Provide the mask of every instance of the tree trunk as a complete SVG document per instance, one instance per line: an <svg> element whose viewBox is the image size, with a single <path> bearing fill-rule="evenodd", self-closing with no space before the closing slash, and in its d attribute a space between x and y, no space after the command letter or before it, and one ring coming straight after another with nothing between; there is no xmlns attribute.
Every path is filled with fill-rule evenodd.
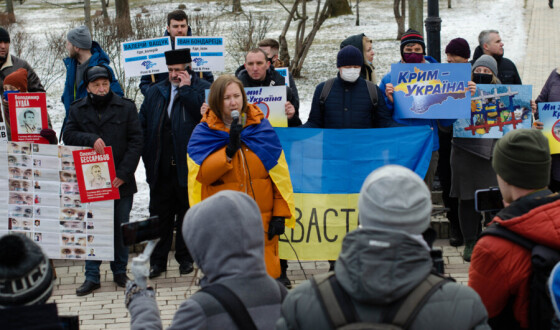
<svg viewBox="0 0 560 330"><path fill-rule="evenodd" d="M409 6L409 28L413 29L417 31L422 35L424 35L423 30L423 23L424 25L423 18L423 0L408 0Z"/></svg>
<svg viewBox="0 0 560 330"><path fill-rule="evenodd" d="M130 16L129 0L115 0L116 20L118 25L120 29L119 34L125 35L129 35L132 31Z"/></svg>
<svg viewBox="0 0 560 330"><path fill-rule="evenodd" d="M343 15L352 14L352 11L348 2L348 0L327 0L331 8L329 17L335 17Z"/></svg>
<svg viewBox="0 0 560 330"><path fill-rule="evenodd" d="M452 8L452 0L448 0L448 8Z"/></svg>
<svg viewBox="0 0 560 330"><path fill-rule="evenodd" d="M6 0L6 11L8 14L8 19L9 23L14 23L15 21L15 16L13 4L13 0Z"/></svg>
<svg viewBox="0 0 560 330"><path fill-rule="evenodd" d="M92 28L91 15L91 7L90 0L84 0L84 12L85 24L88 28L90 32L94 30Z"/></svg>
<svg viewBox="0 0 560 330"><path fill-rule="evenodd" d="M232 0L232 12L234 13L238 13L242 12L241 1L239 0Z"/></svg>
<svg viewBox="0 0 560 330"><path fill-rule="evenodd" d="M397 23L398 27L398 31L397 35L396 40L400 40L405 31L406 6L406 0L394 0L393 7L395 19Z"/></svg>
<svg viewBox="0 0 560 330"><path fill-rule="evenodd" d="M108 13L107 8L109 4L109 0L101 0L102 12L103 18L105 22L109 21L109 17Z"/></svg>
<svg viewBox="0 0 560 330"><path fill-rule="evenodd" d="M359 26L360 25L359 14L359 6L360 0L357 0L356 3L356 26Z"/></svg>

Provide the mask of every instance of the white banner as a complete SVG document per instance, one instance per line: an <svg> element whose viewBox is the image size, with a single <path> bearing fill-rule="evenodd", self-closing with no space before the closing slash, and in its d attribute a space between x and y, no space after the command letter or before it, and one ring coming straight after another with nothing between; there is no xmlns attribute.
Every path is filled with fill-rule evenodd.
<svg viewBox="0 0 560 330"><path fill-rule="evenodd" d="M131 77L168 72L164 52L171 50L171 44L170 37L164 37L160 38L148 39L122 43L121 47L124 60L125 77Z"/></svg>
<svg viewBox="0 0 560 330"><path fill-rule="evenodd" d="M223 37L175 37L176 42L175 49L189 48L191 53L192 61L192 68L194 72L207 71L218 71L223 72L225 69L225 46Z"/></svg>

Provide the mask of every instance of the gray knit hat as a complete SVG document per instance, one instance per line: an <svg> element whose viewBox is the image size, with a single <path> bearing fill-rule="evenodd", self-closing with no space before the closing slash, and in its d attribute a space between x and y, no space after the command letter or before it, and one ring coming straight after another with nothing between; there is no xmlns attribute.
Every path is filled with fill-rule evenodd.
<svg viewBox="0 0 560 330"><path fill-rule="evenodd" d="M76 28L69 31L67 35L67 40L76 47L83 49L91 49L92 45L92 40L91 35L89 29L85 26L80 26Z"/></svg>
<svg viewBox="0 0 560 330"><path fill-rule="evenodd" d="M497 78L498 74L498 68L496 60L491 56L489 55L482 55L482 56L478 58L475 62L472 67L472 71L474 72L474 71L477 67L482 66L489 68Z"/></svg>
<svg viewBox="0 0 560 330"><path fill-rule="evenodd" d="M532 129L518 129L509 132L496 143L493 153L492 166L495 172L506 182L514 186L526 189L539 189L548 186L550 180L551 158L548 139L538 130Z"/></svg>
<svg viewBox="0 0 560 330"><path fill-rule="evenodd" d="M400 165L387 165L372 172L364 182L361 189L358 203L360 224L364 227L404 231L410 234L421 234L429 227L432 207L430 192L423 180L416 174L410 170Z"/></svg>

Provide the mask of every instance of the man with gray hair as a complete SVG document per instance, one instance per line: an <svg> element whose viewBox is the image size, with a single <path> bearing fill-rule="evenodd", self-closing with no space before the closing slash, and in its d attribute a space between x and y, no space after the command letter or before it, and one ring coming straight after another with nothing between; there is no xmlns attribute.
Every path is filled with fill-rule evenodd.
<svg viewBox="0 0 560 330"><path fill-rule="evenodd" d="M422 179L409 169L396 165L388 165L376 170L369 175L362 186L358 202L360 227L347 234L342 243L342 249L333 272L317 275L289 292L282 306L282 315L276 324L278 329L332 329L358 323L371 325L388 324L413 329L490 329L487 323L487 313L477 293L468 287L445 279L433 273L430 249L422 234L429 228L432 206L430 192ZM427 289L421 293L423 287Z"/></svg>
<svg viewBox="0 0 560 330"><path fill-rule="evenodd" d="M503 57L504 54L503 43L497 30L484 30L480 32L478 39L479 41L479 45L475 50L471 63L474 64L479 57L484 54L494 57L498 65L498 77L502 84L522 84L522 82L516 67L514 63L507 58Z"/></svg>

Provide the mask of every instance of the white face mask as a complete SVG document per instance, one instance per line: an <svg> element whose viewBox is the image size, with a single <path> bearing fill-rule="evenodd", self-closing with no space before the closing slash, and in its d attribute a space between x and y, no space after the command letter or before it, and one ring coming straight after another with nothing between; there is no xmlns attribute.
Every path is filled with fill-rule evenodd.
<svg viewBox="0 0 560 330"><path fill-rule="evenodd" d="M340 78L348 82L354 82L359 78L360 74L361 68L341 68L340 73Z"/></svg>

